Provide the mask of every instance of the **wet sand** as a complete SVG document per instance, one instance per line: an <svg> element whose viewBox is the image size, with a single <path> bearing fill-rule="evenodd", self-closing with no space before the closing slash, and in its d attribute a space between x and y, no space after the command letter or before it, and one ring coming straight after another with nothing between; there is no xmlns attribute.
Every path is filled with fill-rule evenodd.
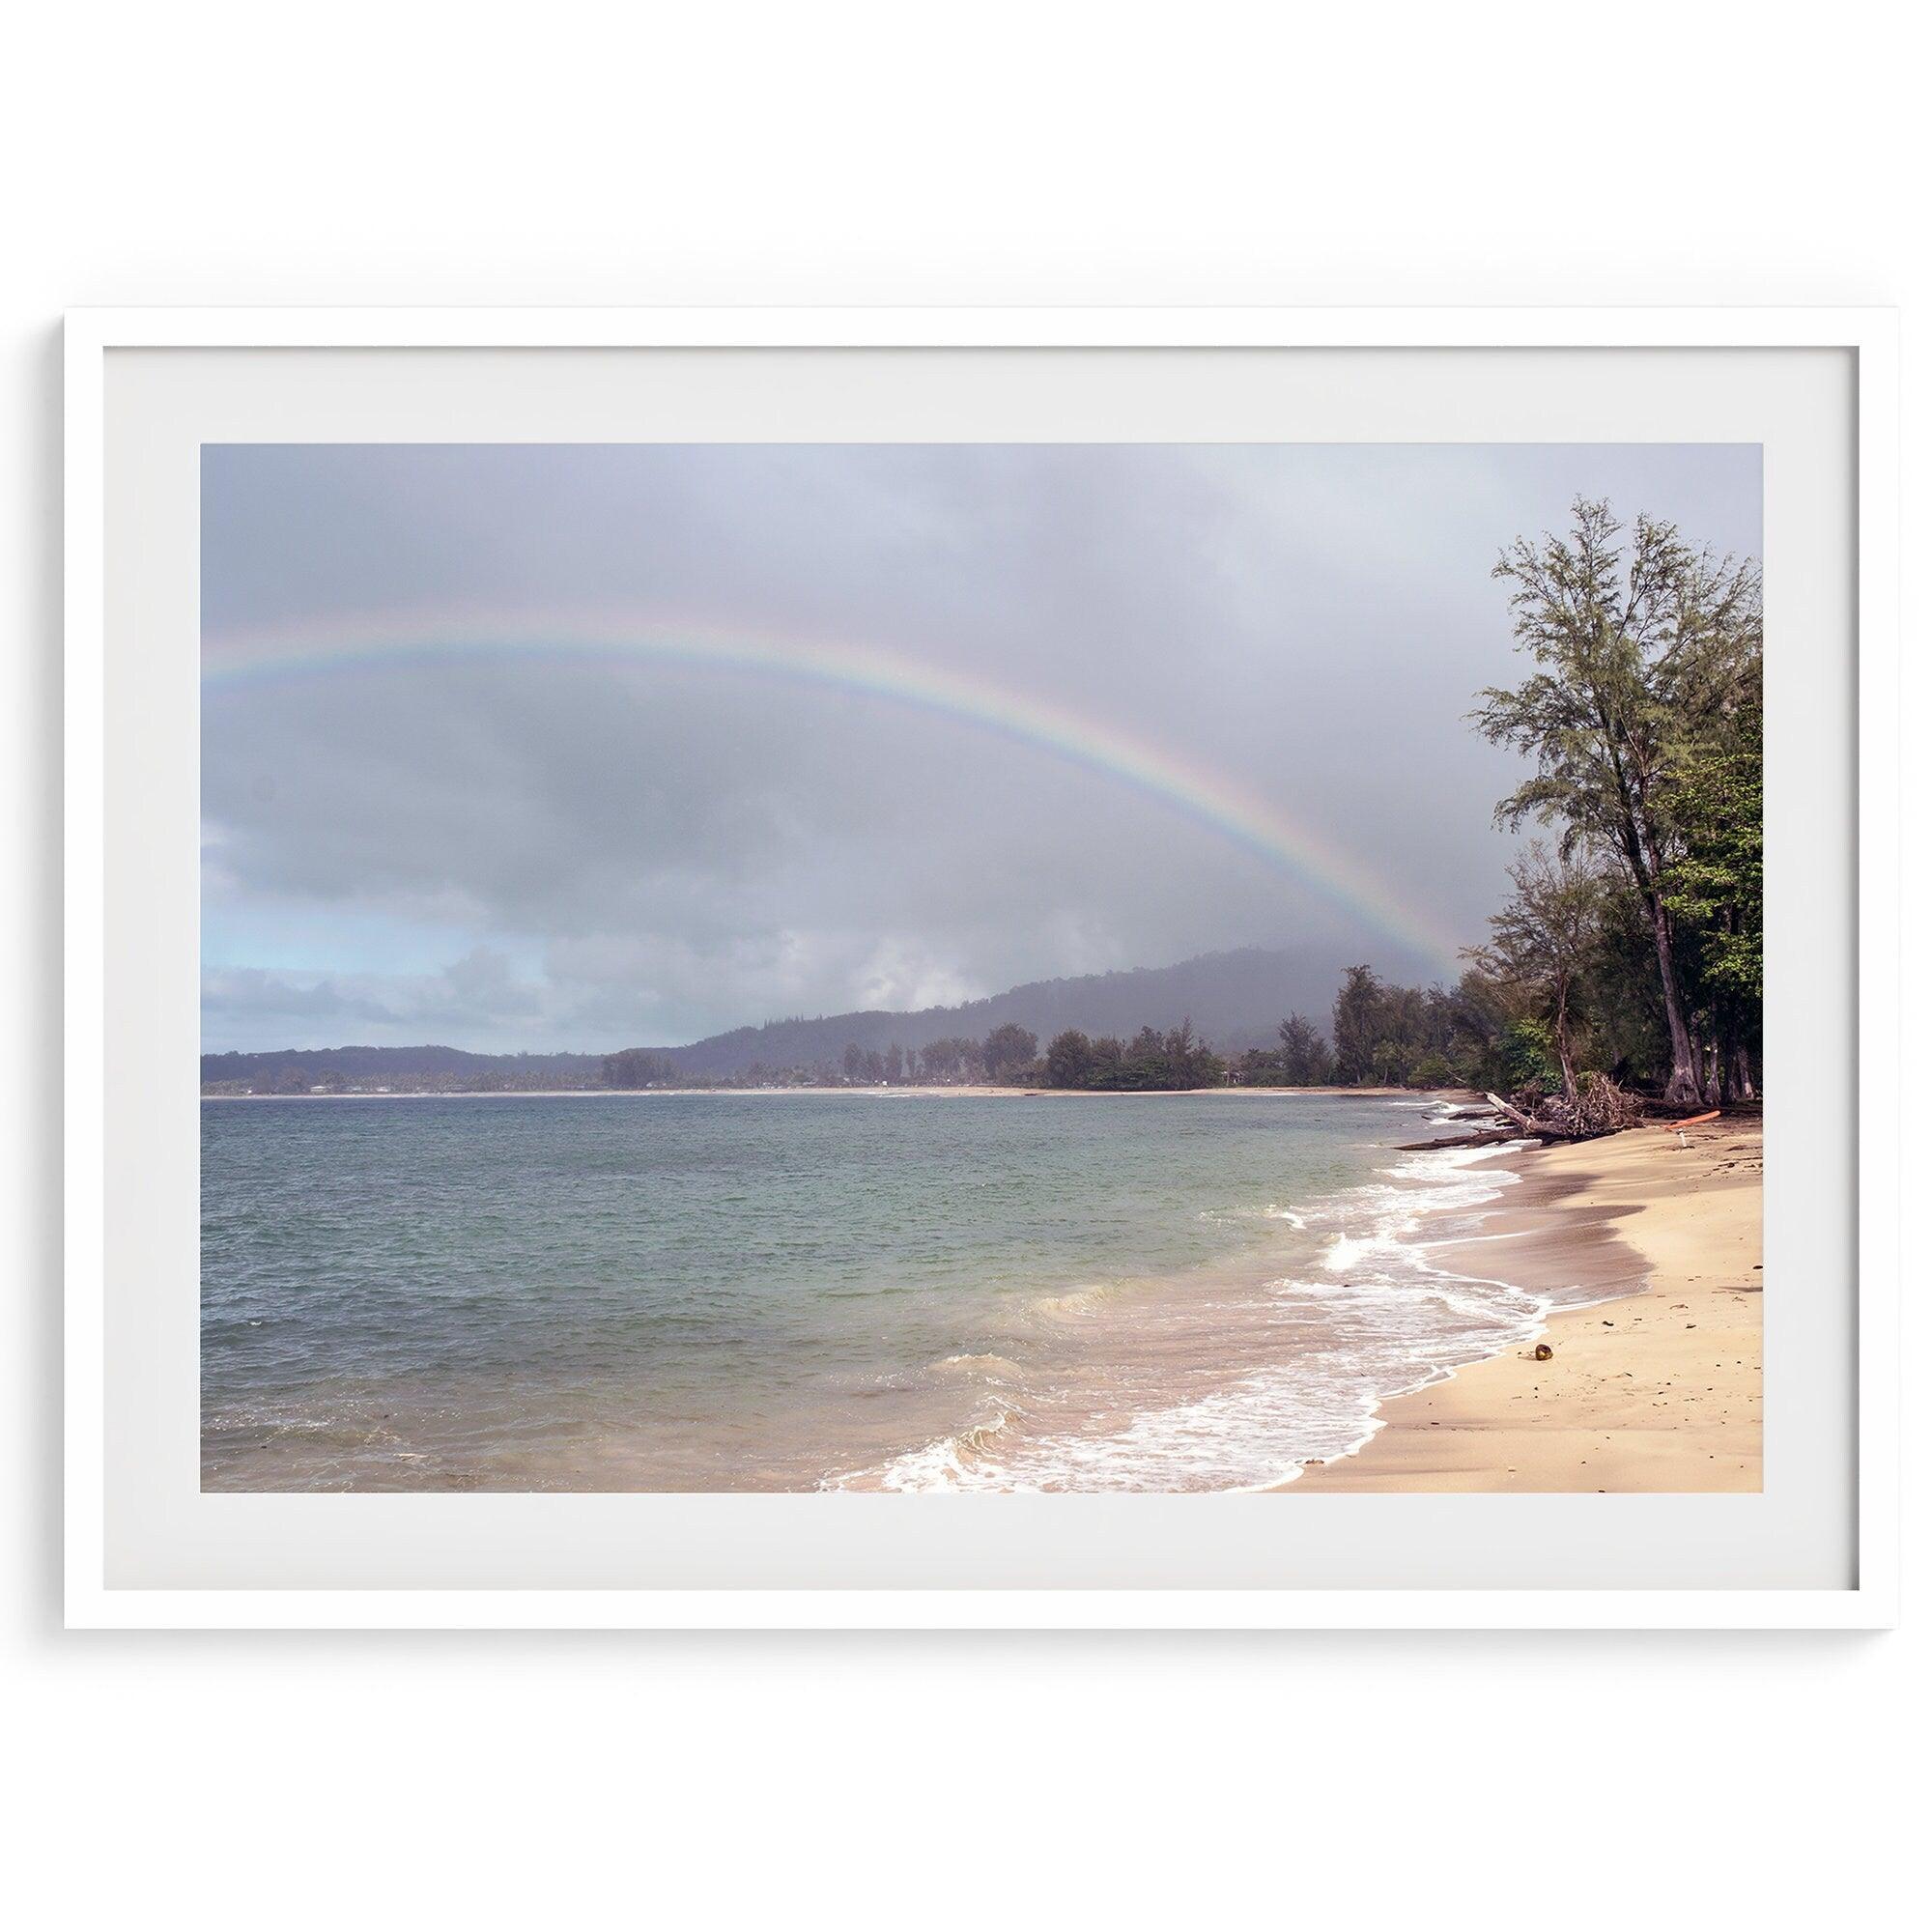
<svg viewBox="0 0 1932 1932"><path fill-rule="evenodd" d="M1720 1121L1683 1132L1652 1126L1598 1141L1511 1156L1524 1181L1484 1227L1482 1237L1435 1251L1441 1265L1546 1292L1580 1284L1616 1299L1553 1313L1541 1338L1553 1353L1539 1363L1532 1343L1458 1371L1452 1378L1385 1403L1379 1431L1354 1455L1307 1467L1289 1492L1759 1492L1762 1487L1762 1123Z"/></svg>

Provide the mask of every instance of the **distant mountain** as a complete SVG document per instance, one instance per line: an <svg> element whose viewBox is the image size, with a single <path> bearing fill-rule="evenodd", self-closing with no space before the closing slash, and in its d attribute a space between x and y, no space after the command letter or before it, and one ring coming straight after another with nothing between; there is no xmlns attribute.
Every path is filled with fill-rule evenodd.
<svg viewBox="0 0 1932 1932"><path fill-rule="evenodd" d="M720 1034L684 1046L653 1049L684 1075L730 1078L754 1068L836 1067L848 1044L882 1052L894 1044L914 1050L945 1037L981 1038L1001 1024L1015 1023L1036 1033L1041 1045L1066 1028L1125 1037L1147 1024L1165 1030L1191 1019L1197 1034L1227 1054L1274 1043L1279 1021L1295 1010L1325 1025L1343 965L1330 951L1245 949L1200 955L1176 965L1032 982L980 1001L905 1012L863 1011L779 1020ZM597 1085L603 1056L588 1054L487 1055L431 1045L412 1047L354 1047L202 1055L203 1086L301 1093L315 1086L393 1084L445 1091ZM1387 962L1394 971L1414 968L1406 959Z"/></svg>
<svg viewBox="0 0 1932 1932"><path fill-rule="evenodd" d="M1097 1035L1129 1036L1145 1024L1165 1030L1191 1018L1197 1033L1225 1053L1274 1044L1278 1023L1292 1011L1302 1011L1325 1026L1343 965L1327 951L1243 949L1201 955L1173 966L1031 982L980 1001L909 1012L862 1011L738 1029L664 1052L687 1074L730 1075L761 1066L838 1065L847 1043L881 1052L894 1043L915 1049L950 1036L980 1039L1000 1024L1016 1023L1037 1034L1041 1045L1067 1027Z"/></svg>

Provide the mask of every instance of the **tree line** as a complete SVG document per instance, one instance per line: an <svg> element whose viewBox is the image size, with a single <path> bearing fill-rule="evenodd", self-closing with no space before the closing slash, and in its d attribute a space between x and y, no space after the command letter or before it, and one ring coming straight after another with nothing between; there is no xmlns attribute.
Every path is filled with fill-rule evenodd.
<svg viewBox="0 0 1932 1932"><path fill-rule="evenodd" d="M915 1050L894 1042L881 1050L848 1042L838 1065L770 1068L757 1065L730 1079L684 1076L668 1056L647 1049L629 1049L604 1059L604 1085L628 1090L657 1086L832 1085L990 1085L1092 1089L1097 1091L1169 1091L1224 1084L1228 1064L1185 1022L1164 1033L1149 1025L1130 1038L1090 1037L1075 1029L1061 1033L1042 1054L1036 1032L1013 1022L995 1027L980 1041L962 1037L944 1037Z"/></svg>
<svg viewBox="0 0 1932 1932"><path fill-rule="evenodd" d="M1037 1084L1040 1069L1037 1035L1024 1027L1009 1023L993 1029L983 1039L946 1037L917 1048L894 1042L879 1050L848 1041L838 1062L769 1065L754 1062L744 1073L728 1076L689 1074L667 1053L643 1048L625 1049L602 1059L602 1082L611 1089L632 1090L670 1086L712 1087L807 1085L826 1086Z"/></svg>
<svg viewBox="0 0 1932 1932"><path fill-rule="evenodd" d="M1128 1040L1109 1036L1091 1039L1079 1030L1066 1030L1051 1040L1041 1069L1041 1084L1052 1088L1110 1092L1179 1091L1224 1084L1228 1064L1193 1033L1191 1021L1183 1020L1180 1026L1164 1033L1146 1025Z"/></svg>
<svg viewBox="0 0 1932 1932"><path fill-rule="evenodd" d="M995 1028L981 1041L963 1037L945 1037L916 1048L893 1042L883 1049L870 1049L847 1042L838 1067L820 1069L831 1082L851 1085L934 1085L1012 1084L1020 1082L1037 1062L1037 1036L1022 1026L1008 1024Z"/></svg>

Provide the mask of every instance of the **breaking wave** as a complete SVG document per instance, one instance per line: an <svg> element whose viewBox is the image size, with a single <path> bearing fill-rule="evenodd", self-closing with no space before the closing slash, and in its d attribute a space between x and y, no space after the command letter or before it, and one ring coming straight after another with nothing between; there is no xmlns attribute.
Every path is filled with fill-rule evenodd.
<svg viewBox="0 0 1932 1932"><path fill-rule="evenodd" d="M903 1491L1246 1491L1291 1481L1306 1463L1350 1454L1375 1434L1379 1404L1533 1337L1548 1312L1549 1301L1500 1281L1451 1271L1433 1263L1424 1233L1463 1237L1468 1224L1518 1180L1496 1148L1403 1154L1369 1182L1295 1207L1253 1209L1279 1223L1285 1248L1268 1252L1282 1265L1253 1281L1087 1287L1037 1304L1056 1320L1089 1323L1093 1356L1041 1370L998 1357L1003 1387L962 1429L829 1485ZM1202 1374L1203 1356L1238 1365Z"/></svg>

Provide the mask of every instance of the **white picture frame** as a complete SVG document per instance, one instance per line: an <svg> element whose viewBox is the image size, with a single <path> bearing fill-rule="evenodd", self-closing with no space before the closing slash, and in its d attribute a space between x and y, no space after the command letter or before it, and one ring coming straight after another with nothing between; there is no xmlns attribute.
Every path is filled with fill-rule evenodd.
<svg viewBox="0 0 1932 1932"><path fill-rule="evenodd" d="M1895 1622L1898 1585L1900 1087L1893 1050L1900 1007L1898 884L1900 809L1896 322L1890 311L1861 309L998 310L82 309L68 316L66 346L66 1619L73 1628L1228 1629L1267 1628L1880 1628ZM122 350L705 349L1839 349L1856 356L1857 814L1858 819L1856 1572L1846 1588L1632 1589L1007 1589L816 1587L750 1589L218 1588L114 1586L106 1576L106 1264L108 1105L103 1023L107 996L106 462L108 361Z"/></svg>

